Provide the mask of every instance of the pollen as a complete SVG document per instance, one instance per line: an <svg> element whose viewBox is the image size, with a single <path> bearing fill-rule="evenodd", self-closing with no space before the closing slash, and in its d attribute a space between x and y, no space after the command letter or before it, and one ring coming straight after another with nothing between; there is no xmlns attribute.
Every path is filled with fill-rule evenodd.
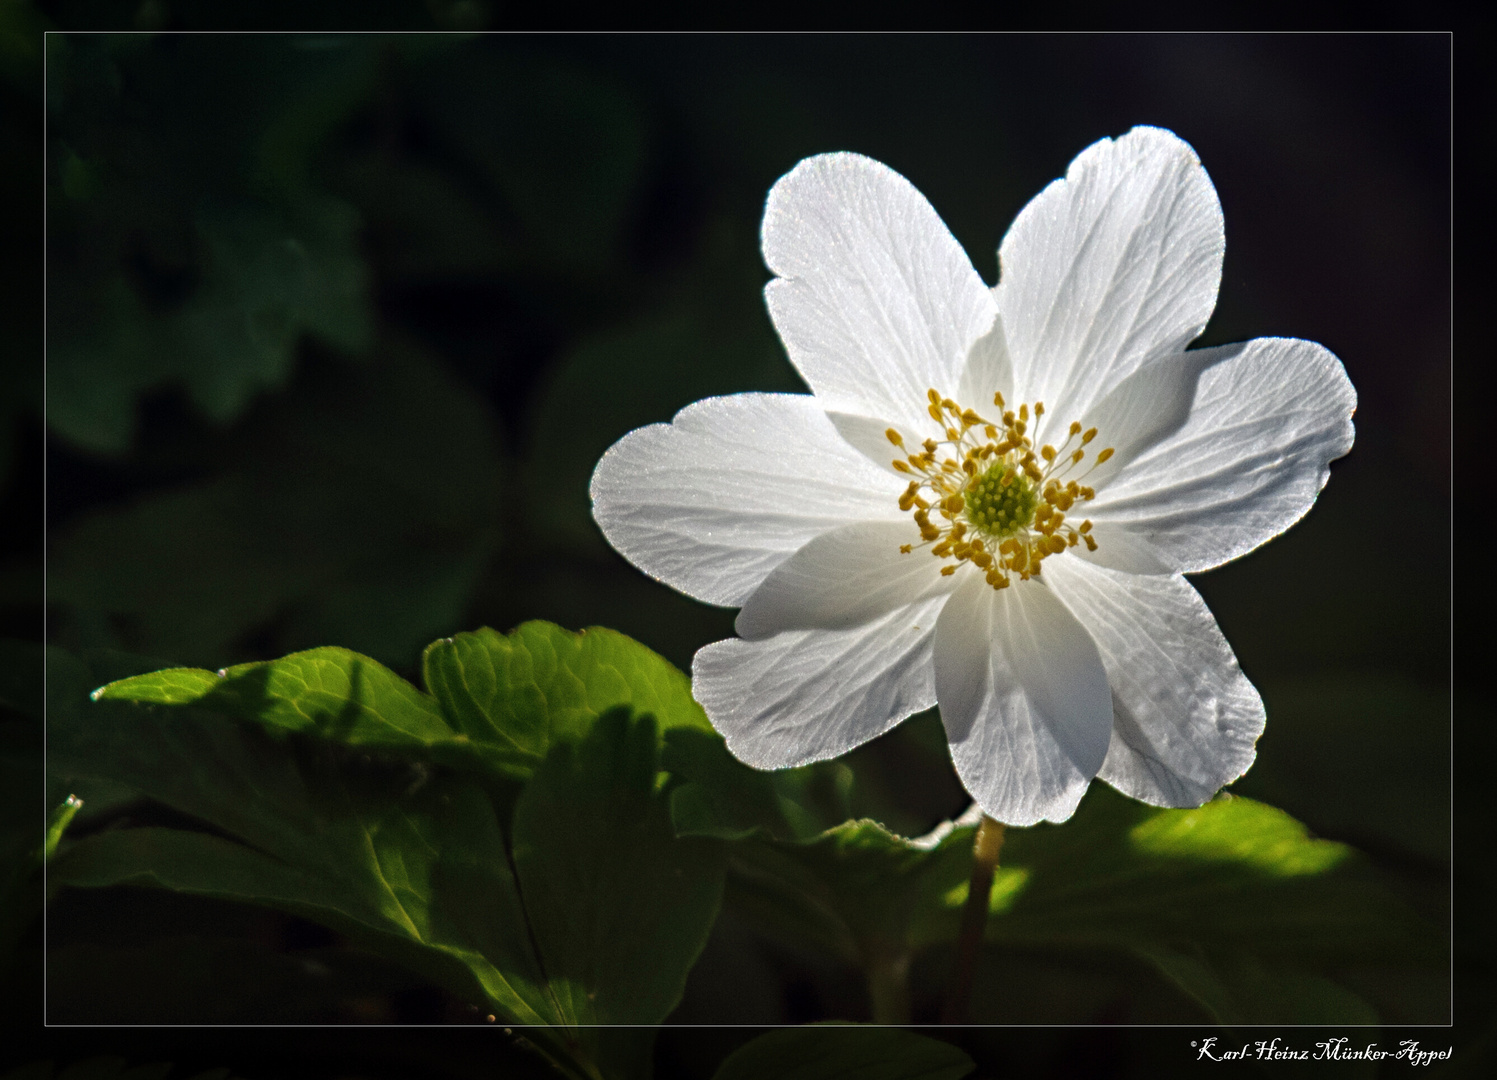
<svg viewBox="0 0 1497 1080"><path fill-rule="evenodd" d="M939 573L950 577L964 563L972 563L995 590L1040 575L1043 561L1080 545L1093 552L1099 547L1089 519L1076 526L1067 521L1068 512L1095 497L1094 489L1081 483L1089 471L1114 455L1112 447L1091 453L1087 448L1098 432L1073 421L1060 444L1035 446L1030 430L1031 415L1037 430L1046 411L1042 402L1007 410L1001 392L994 395L994 406L1003 411L999 420L987 419L930 389L926 408L945 438L919 441L920 453L908 453L903 435L891 427L885 435L905 456L893 460L894 469L913 478L899 500L900 509L912 513L921 542L901 545L900 551L909 555L921 549L946 562Z"/></svg>

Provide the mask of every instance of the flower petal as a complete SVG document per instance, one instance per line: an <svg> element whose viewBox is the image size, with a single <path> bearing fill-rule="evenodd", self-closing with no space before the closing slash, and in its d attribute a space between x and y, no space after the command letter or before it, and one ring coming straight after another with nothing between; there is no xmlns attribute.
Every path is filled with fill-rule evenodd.
<svg viewBox="0 0 1497 1080"><path fill-rule="evenodd" d="M1180 351L1203 330L1215 306L1224 249L1223 220L1215 189L1191 147L1167 130L1139 126L1117 140L1102 140L1083 151L1070 165L1064 178L1052 183L1023 209L1004 238L1000 251L1001 272L996 294L1015 371L1016 388L1025 401L1044 400L1054 423L1067 424L1149 359Z"/></svg>
<svg viewBox="0 0 1497 1080"><path fill-rule="evenodd" d="M1012 375L1001 322L995 318L992 328L972 344L963 368L954 400L983 414L995 415L993 400L995 391L1011 397ZM924 413L919 424L899 431L908 448L903 455L888 437L889 424L886 420L829 410L828 415L840 435L881 468L894 474L893 461L914 449L927 437L945 439L941 425Z"/></svg>
<svg viewBox="0 0 1497 1080"><path fill-rule="evenodd" d="M745 602L734 627L743 639L759 640L790 629L846 629L862 624L925 597L949 593L955 586L954 577L940 575L941 563L924 551L900 552L901 545L920 544L919 529L911 521L865 522L843 526L821 534L777 566Z"/></svg>
<svg viewBox="0 0 1497 1080"><path fill-rule="evenodd" d="M1118 790L1155 806L1197 807L1247 770L1255 758L1255 742L1264 729L1265 711L1259 694L1241 670L1216 621L1195 589L1180 576L1144 576L1120 572L1062 556L1045 563L1045 574L1054 591L1096 640L1113 694L1114 721L1110 747L1099 776Z"/></svg>
<svg viewBox="0 0 1497 1080"><path fill-rule="evenodd" d="M692 691L737 758L760 769L786 768L835 757L887 731L903 719L936 703L930 650L938 615L947 597L940 594L897 609L870 622L844 630L791 630L760 641L729 639L699 649L692 663Z"/></svg>
<svg viewBox="0 0 1497 1080"><path fill-rule="evenodd" d="M1097 481L1098 497L1088 508L1100 546L1092 561L1131 570L1198 572L1243 555L1289 527L1307 512L1329 478L1329 463L1351 449L1356 394L1338 359L1319 344L1291 339L1258 339L1244 344L1194 351L1137 373L1128 392L1142 398L1171 399L1182 371L1199 370L1187 417L1127 460L1121 452L1115 474ZM1126 552L1154 551L1156 563L1148 566Z"/></svg>
<svg viewBox="0 0 1497 1080"><path fill-rule="evenodd" d="M742 394L702 400L679 412L670 424L655 424L629 433L603 455L591 481L592 513L610 544L641 570L698 600L728 606L739 606L776 566L820 533L855 520L903 519L896 502L905 485L892 474L878 469L842 439L810 395Z"/></svg>
<svg viewBox="0 0 1497 1080"><path fill-rule="evenodd" d="M970 349L961 376L955 400L964 407L995 418L999 415L994 399L995 392L1002 393L1006 400L1014 400L1013 371L1002 320L997 318L988 332L976 341Z"/></svg>
<svg viewBox="0 0 1497 1080"><path fill-rule="evenodd" d="M1106 757L1113 724L1111 695L1097 647L1085 628L1042 582L1032 580L994 591L979 574L969 573L947 603L937 624L935 642L935 685L956 768L965 786L989 815L1012 825L1031 825L1041 820L1062 821L1069 818Z"/></svg>
<svg viewBox="0 0 1497 1080"><path fill-rule="evenodd" d="M763 257L776 278L765 287L772 319L793 363L826 409L880 419L910 432L929 426L926 391L933 386L946 396L954 393L970 347L993 324L995 301L959 244L924 197L904 177L876 161L850 152L807 158L776 183L768 196L762 231Z"/></svg>

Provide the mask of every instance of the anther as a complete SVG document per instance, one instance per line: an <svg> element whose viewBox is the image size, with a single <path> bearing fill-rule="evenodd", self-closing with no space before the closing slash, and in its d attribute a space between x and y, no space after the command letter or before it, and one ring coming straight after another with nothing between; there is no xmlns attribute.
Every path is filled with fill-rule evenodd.
<svg viewBox="0 0 1497 1080"><path fill-rule="evenodd" d="M1104 463L1112 457L1114 453L1114 448L1109 447L1101 451L1097 459L1097 464L1101 464Z"/></svg>
<svg viewBox="0 0 1497 1080"><path fill-rule="evenodd" d="M1097 429L1094 427L1089 429L1083 434L1082 439L1083 444L1089 443L1091 441L1097 436ZM1079 429L1079 424L1076 424L1075 427Z"/></svg>
<svg viewBox="0 0 1497 1080"><path fill-rule="evenodd" d="M902 436L892 427L886 430L886 436L893 445L900 447L904 446Z"/></svg>

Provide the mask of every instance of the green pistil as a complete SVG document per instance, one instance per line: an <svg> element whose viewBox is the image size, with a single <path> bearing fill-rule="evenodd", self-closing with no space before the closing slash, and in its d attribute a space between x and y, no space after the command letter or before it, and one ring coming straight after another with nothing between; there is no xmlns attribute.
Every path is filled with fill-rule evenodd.
<svg viewBox="0 0 1497 1080"><path fill-rule="evenodd" d="M1008 538L1032 523L1039 499L1032 481L1019 469L1001 461L992 465L963 491L965 517L975 529L989 537L1000 540ZM1010 478L1007 484L1003 482L1006 475Z"/></svg>

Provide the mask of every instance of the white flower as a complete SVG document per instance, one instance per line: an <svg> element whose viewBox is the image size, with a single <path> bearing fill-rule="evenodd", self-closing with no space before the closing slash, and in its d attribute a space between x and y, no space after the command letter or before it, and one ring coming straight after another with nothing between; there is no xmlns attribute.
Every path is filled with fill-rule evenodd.
<svg viewBox="0 0 1497 1080"><path fill-rule="evenodd" d="M844 152L803 160L770 191L762 231L770 316L811 395L746 394L708 399L621 439L601 459L591 485L595 518L612 545L646 573L705 603L739 607L736 638L705 646L693 659L693 691L737 758L759 768L782 768L837 756L938 703L959 777L986 813L1011 825L1069 818L1093 776L1155 806L1197 806L1250 767L1266 714L1202 599L1182 575L1215 567L1254 549L1303 516L1352 442L1355 393L1338 359L1317 343L1280 338L1185 352L1214 310L1225 243L1216 191L1192 149L1169 131L1141 127L1088 148L1021 212L1001 244L999 285L989 290L933 209L907 180L874 160Z"/></svg>

